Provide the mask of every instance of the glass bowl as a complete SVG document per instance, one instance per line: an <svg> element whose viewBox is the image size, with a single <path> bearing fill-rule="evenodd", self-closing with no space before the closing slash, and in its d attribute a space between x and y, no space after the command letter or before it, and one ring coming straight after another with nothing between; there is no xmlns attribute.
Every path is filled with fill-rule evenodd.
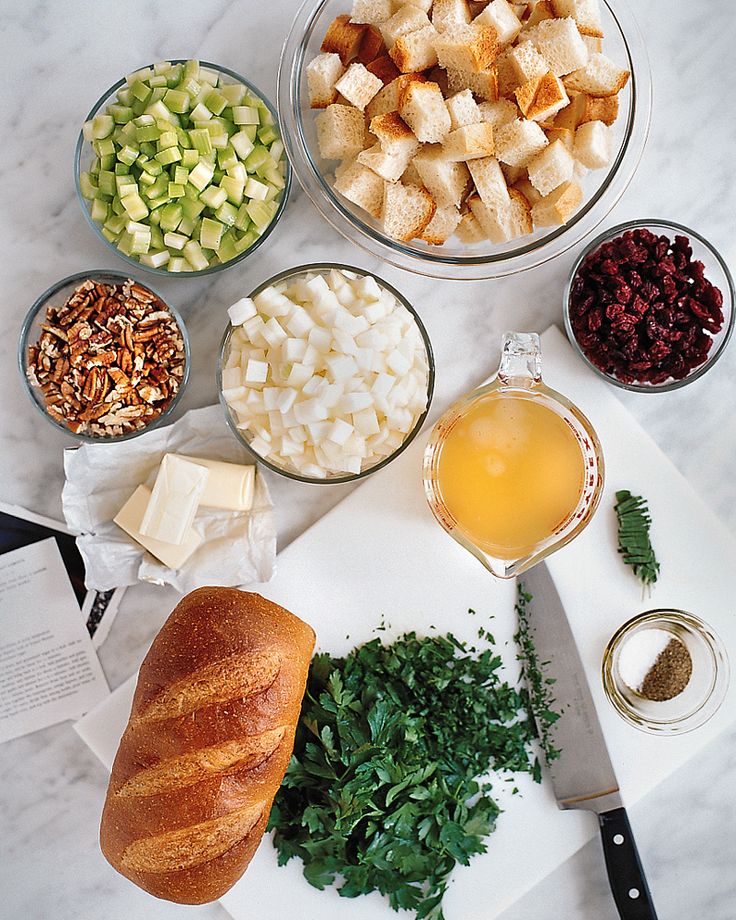
<svg viewBox="0 0 736 920"><path fill-rule="evenodd" d="M320 52L320 45L331 20L350 11L350 0L306 0L296 16L282 53L278 77L278 105L284 141L299 182L322 215L345 237L380 258L402 268L433 277L460 280L474 280L501 277L532 268L561 254L592 232L620 198L634 175L648 136L651 105L651 77L645 42L626 0L601 0L605 53L630 71L631 78L619 95L620 113L613 127L613 156L609 169L589 172L583 179L584 203L566 225L538 231L533 234L501 245L486 241L471 245L451 239L443 246L433 246L417 240L404 244L383 234L380 224L333 191L330 179L334 164L327 169L319 158L314 110L310 109L305 66Z"/></svg>
<svg viewBox="0 0 736 920"><path fill-rule="evenodd" d="M251 246L228 261L211 265L204 269L181 272L171 272L164 268L156 268L146 265L122 252L103 235L101 225L92 219L89 203L81 193L80 178L82 172L86 170L94 158L94 152L90 143L85 140L81 129L75 147L74 168L74 176L78 200L88 223L100 240L117 256L135 268L154 274L169 277L188 277L208 275L228 268L240 262L259 248L270 235L283 214L291 188L292 172L288 157L285 157L286 168L285 186L280 195L279 206L270 224ZM276 110L267 97L253 84L237 73L224 66L200 60L200 66L216 71L220 76L228 77L228 82L242 83L250 93L262 100L273 116L275 125L280 126ZM103 112L109 104L115 102L117 92L127 83L124 76L112 86L100 97L86 117L85 122ZM170 58L170 64L186 63L186 59ZM153 67L153 64L143 66Z"/></svg>
<svg viewBox="0 0 736 920"><path fill-rule="evenodd" d="M129 274L105 269L75 273L55 283L36 300L25 317L20 333L17 357L18 368L26 391L34 406L44 418L58 430L83 442L96 443L110 443L130 440L164 423L176 408L185 390L190 373L191 359L189 338L181 314L148 285L133 278ZM163 302L175 320L183 340L185 360L183 376L178 391L162 413L142 428L116 436L100 436L74 432L66 426L58 422L47 413L43 390L30 384L27 373L29 345L38 340L47 307L62 305L77 286L88 279L111 284L120 284L130 279L153 294Z"/></svg>
<svg viewBox="0 0 736 920"><path fill-rule="evenodd" d="M656 609L640 614L621 626L608 643L603 656L602 677L606 696L617 711L628 723L645 732L663 735L683 734L700 726L713 716L723 702L729 683L729 664L727 654L722 642L709 626L693 614L682 610ZM665 631L686 646L692 661L692 674L687 685L681 693L666 701L652 701L632 690L623 680L619 672L620 654L625 642L634 634L654 628Z"/></svg>
<svg viewBox="0 0 736 920"><path fill-rule="evenodd" d="M650 393L667 392L681 388L703 376L720 358L732 335L734 323L734 300L736 296L733 279L726 263L714 247L705 239L690 228L670 221L658 219L640 219L619 224L605 231L588 244L578 257L571 271L563 293L563 308L565 328L569 341L583 360L596 375L617 386L633 392ZM572 327L569 307L572 286L579 269L586 257L601 245L629 230L646 228L656 235L666 235L672 240L676 234L688 236L693 252L692 259L702 261L705 268L705 277L722 292L724 323L720 332L712 335L713 343L706 361L694 369L683 379L670 378L658 384L643 382L625 382L597 367L587 356L578 342Z"/></svg>
<svg viewBox="0 0 736 920"><path fill-rule="evenodd" d="M269 286L292 281L301 275L311 272L324 272L334 269L355 273L359 277L372 276L381 287L390 292L402 306L406 308L413 317L424 343L428 368L427 381L427 404L413 426L393 453L357 473L340 474L329 474L321 478L304 476L294 469L281 466L257 453L251 446L248 434L237 426L237 421L223 395L222 373L229 355L230 343L234 326L228 325L221 342L216 373L218 394L228 425L235 436L257 460L269 469L295 481L318 484L333 484L354 482L360 480L386 466L407 448L419 432L430 410L435 385L435 367L432 346L426 329L415 309L394 287L374 273L342 263L311 263L282 271L262 283L247 296L253 298Z"/></svg>

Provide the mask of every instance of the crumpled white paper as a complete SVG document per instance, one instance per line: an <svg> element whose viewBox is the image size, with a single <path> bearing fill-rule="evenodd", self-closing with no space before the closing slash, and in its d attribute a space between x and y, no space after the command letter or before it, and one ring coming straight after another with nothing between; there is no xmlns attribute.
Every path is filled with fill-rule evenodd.
<svg viewBox="0 0 736 920"><path fill-rule="evenodd" d="M193 526L203 541L180 571L165 566L148 553L115 524L112 519L140 484L153 486L162 457L169 452L239 463L251 463L252 459L228 430L220 405L188 411L175 424L150 431L130 441L110 444L88 444L65 450L64 461L66 480L62 495L63 510L68 527L77 535L77 544L86 566L86 584L89 589L105 590L141 581L172 586L183 594L203 585L240 586L269 581L275 570L276 542L275 514L267 486L260 473L256 474L253 509L249 512L235 512L199 507Z"/></svg>

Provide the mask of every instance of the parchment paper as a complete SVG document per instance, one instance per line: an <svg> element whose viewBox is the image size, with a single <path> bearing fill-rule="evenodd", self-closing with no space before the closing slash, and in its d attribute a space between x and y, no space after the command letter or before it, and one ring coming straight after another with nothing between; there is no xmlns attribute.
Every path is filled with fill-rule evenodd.
<svg viewBox="0 0 736 920"><path fill-rule="evenodd" d="M203 585L238 586L269 581L275 570L276 539L275 515L267 486L260 473L256 473L253 509L249 512L235 512L199 507L193 526L204 540L180 571L166 567L125 534L112 520L139 484L153 486L161 459L167 451L249 465L253 460L233 437L226 424L220 405L190 411L172 425L153 430L127 442L104 444L86 444L65 451L64 462L66 480L62 495L63 510L68 526L77 537L77 544L86 566L86 586L91 589L105 590L142 581L172 586L183 594Z"/></svg>

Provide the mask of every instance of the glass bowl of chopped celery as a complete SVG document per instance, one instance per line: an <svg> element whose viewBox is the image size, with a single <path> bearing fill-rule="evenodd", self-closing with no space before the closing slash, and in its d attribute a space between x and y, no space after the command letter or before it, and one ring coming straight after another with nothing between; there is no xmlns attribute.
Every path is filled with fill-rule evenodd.
<svg viewBox="0 0 736 920"><path fill-rule="evenodd" d="M125 261L157 274L212 273L236 264L259 247L273 230L286 205L291 183L291 168L286 157L275 110L265 96L245 78L220 65L190 60L175 59L143 67L117 82L95 104L86 119L75 148L75 179L80 205L92 229Z"/></svg>

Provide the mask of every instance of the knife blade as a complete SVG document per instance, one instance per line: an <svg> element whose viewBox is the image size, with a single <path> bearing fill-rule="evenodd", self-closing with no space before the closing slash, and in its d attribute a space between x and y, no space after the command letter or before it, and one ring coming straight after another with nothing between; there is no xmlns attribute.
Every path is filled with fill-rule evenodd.
<svg viewBox="0 0 736 920"><path fill-rule="evenodd" d="M622 920L658 920L620 793L615 773L574 637L558 592L547 565L541 562L523 575L522 585L533 597L527 608L529 631L545 678L555 682L550 685L554 700L552 707L560 716L549 729L552 744L561 752L559 757L547 766L559 807L563 809L583 809L595 812L598 816L607 870L613 897Z"/></svg>

